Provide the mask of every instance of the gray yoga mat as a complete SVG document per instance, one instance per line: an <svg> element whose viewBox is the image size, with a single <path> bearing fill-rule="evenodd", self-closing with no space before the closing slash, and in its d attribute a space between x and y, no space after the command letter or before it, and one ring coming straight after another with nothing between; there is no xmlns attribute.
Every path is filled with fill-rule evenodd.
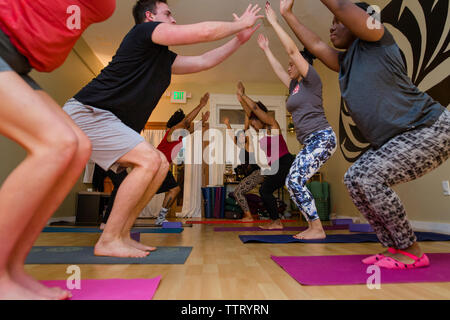
<svg viewBox="0 0 450 320"><path fill-rule="evenodd" d="M94 256L94 247L81 246L77 247L65 246L37 246L32 248L26 260L25 264L184 264L192 250L192 247L180 247L176 246L172 247L157 247L156 251L150 253L150 255L144 258L126 258L106 257Z"/></svg>

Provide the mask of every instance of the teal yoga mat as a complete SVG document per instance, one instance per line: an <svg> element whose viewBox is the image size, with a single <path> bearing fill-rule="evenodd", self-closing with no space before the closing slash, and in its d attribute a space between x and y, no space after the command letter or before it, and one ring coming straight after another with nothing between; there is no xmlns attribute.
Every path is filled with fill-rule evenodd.
<svg viewBox="0 0 450 320"><path fill-rule="evenodd" d="M94 256L94 247L88 247L82 246L78 247L64 246L37 246L33 247L26 260L25 264L111 264L184 264L192 250L192 247L180 247L176 246L172 247L157 247L156 251L150 253L150 255L144 258L127 258L105 257Z"/></svg>
<svg viewBox="0 0 450 320"><path fill-rule="evenodd" d="M70 233L102 233L103 230L96 228L86 228L76 227L72 228L62 227L45 227L42 232L49 233L67 232ZM180 233L185 229L181 228L142 228L136 227L131 230L132 233Z"/></svg>

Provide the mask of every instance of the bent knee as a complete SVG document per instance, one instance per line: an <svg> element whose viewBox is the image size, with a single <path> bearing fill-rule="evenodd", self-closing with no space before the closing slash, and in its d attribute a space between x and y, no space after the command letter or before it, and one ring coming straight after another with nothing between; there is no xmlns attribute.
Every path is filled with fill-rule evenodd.
<svg viewBox="0 0 450 320"><path fill-rule="evenodd" d="M160 163L160 169L158 170L165 171L167 174L168 170L169 172L170 164L164 154L163 154L159 151L158 151L161 162Z"/></svg>
<svg viewBox="0 0 450 320"><path fill-rule="evenodd" d="M53 161L68 161L72 159L76 156L79 146L79 141L77 136L73 130L69 127L65 128L61 128L58 130L53 130L42 136L37 137L37 142L32 148L32 153L46 157L47 157Z"/></svg>
<svg viewBox="0 0 450 320"><path fill-rule="evenodd" d="M90 158L92 151L92 144L89 138L83 133L84 134L79 135L78 138L78 155L83 161L88 162L86 161Z"/></svg>

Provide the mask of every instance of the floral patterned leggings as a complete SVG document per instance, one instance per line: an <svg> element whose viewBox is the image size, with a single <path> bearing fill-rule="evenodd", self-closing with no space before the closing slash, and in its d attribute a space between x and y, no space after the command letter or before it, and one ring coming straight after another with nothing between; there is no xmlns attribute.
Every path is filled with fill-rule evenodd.
<svg viewBox="0 0 450 320"><path fill-rule="evenodd" d="M289 173L286 179L286 184L292 199L308 221L313 221L319 219L314 199L312 195L306 186L306 183L334 153L337 147L336 136L331 127L326 129L315 132L307 137L304 142L305 146L296 157L292 165Z"/></svg>

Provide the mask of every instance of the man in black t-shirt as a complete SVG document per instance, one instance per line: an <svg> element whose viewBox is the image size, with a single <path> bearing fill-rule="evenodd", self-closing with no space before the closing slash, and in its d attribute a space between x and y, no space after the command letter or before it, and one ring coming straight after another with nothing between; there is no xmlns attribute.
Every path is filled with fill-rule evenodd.
<svg viewBox="0 0 450 320"><path fill-rule="evenodd" d="M89 138L92 144L92 160L105 170L112 170L118 172L126 168L133 168L119 188L111 214L103 233L95 247L95 254L102 256L129 257L144 257L155 249L134 241L130 237L130 230L139 214L151 199L165 178L169 168L168 162L162 153L148 143L139 135L162 95L170 84L171 74L187 74L207 70L221 63L249 39L259 26L254 26L258 19L264 17L258 14L260 7L250 5L240 17L234 14L234 22L206 22L178 26L165 0L139 0L134 7L133 12L136 24L125 37L111 62L97 77L65 104L64 109ZM180 56L169 50L168 46L183 45L214 41L233 35L237 35L224 45L199 56Z"/></svg>

